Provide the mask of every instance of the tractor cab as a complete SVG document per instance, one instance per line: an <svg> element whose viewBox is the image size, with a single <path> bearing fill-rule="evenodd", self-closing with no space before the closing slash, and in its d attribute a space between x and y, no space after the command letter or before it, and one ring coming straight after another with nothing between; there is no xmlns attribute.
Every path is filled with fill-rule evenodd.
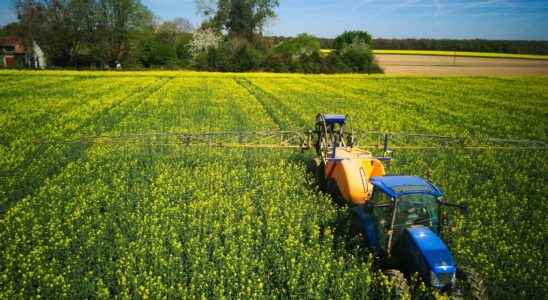
<svg viewBox="0 0 548 300"><path fill-rule="evenodd" d="M371 179L374 190L372 202L379 204L385 204L392 208L387 211L394 220L394 230L398 232L408 227L421 225L429 228L437 233L439 220L438 216L439 208L439 204L438 200L443 195L438 188L429 182L419 177L413 176L378 176Z"/></svg>
<svg viewBox="0 0 548 300"><path fill-rule="evenodd" d="M419 177L413 176L378 176L371 179L374 189L372 199L362 206L354 206L352 209L358 217L360 232L364 232L367 244L384 263L387 268L396 267L407 274L417 273L426 281L430 282L432 286L441 289L454 284L456 279L456 263L450 250L439 236L440 219L439 214L442 194L438 188L431 183Z"/></svg>

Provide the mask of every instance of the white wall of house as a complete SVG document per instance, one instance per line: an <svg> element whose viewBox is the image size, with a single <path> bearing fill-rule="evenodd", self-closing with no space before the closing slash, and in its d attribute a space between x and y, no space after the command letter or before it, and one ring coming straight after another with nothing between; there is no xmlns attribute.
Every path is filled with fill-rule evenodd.
<svg viewBox="0 0 548 300"><path fill-rule="evenodd" d="M33 67L36 68L45 68L47 65L45 56L42 50L39 46L35 41L33 41L34 65Z"/></svg>

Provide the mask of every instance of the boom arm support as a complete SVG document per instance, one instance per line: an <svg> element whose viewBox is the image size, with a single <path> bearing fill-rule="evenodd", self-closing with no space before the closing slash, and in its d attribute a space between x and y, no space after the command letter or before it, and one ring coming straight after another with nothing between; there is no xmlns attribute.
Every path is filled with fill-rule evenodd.
<svg viewBox="0 0 548 300"><path fill-rule="evenodd" d="M180 137L182 145L190 146L191 145L201 145L227 147L258 148L293 148L305 150L310 148L311 133L306 131L258 131L256 132L223 132L215 133L193 134L181 134Z"/></svg>
<svg viewBox="0 0 548 300"><path fill-rule="evenodd" d="M380 160L389 160L391 150L408 149L418 150L423 149L447 149L451 148L470 149L517 149L548 150L548 143L541 141L492 139L468 140L462 138L424 134L388 133L369 131L352 131L341 135L340 131L335 132L337 143L333 143L333 134L318 131L326 127L319 126L311 131L306 129L267 131L236 131L189 133L185 132L173 132L134 134L85 136L70 138L60 137L56 138L46 137L35 137L30 141L35 144L145 144L201 145L223 147L275 148L309 149L315 145L320 155L324 149L329 149L341 143L342 145L363 147L369 149L378 149L384 152L383 157L376 157Z"/></svg>

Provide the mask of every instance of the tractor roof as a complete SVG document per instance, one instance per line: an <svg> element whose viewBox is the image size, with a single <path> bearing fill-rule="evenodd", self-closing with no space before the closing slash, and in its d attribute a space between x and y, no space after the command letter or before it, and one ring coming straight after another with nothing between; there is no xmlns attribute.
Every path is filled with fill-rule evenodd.
<svg viewBox="0 0 548 300"><path fill-rule="evenodd" d="M371 182L376 188L380 189L385 193L393 197L397 197L406 194L415 194L417 193L430 194L437 197L442 195L441 191L435 186L431 183L417 176L377 176L372 178Z"/></svg>

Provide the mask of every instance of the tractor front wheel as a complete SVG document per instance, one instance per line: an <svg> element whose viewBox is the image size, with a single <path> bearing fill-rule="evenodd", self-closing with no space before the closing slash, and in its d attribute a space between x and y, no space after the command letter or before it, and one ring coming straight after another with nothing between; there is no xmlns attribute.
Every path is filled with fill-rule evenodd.
<svg viewBox="0 0 548 300"><path fill-rule="evenodd" d="M457 278L462 282L464 290L464 294L467 299L481 300L488 299L487 292L486 288L481 277L473 268L466 267L462 267L457 269Z"/></svg>
<svg viewBox="0 0 548 300"><path fill-rule="evenodd" d="M391 292L390 299L396 300L405 299L410 299L410 289L407 281L404 275L399 270L393 269L389 269L384 271L384 273L389 279L392 286L390 290Z"/></svg>

